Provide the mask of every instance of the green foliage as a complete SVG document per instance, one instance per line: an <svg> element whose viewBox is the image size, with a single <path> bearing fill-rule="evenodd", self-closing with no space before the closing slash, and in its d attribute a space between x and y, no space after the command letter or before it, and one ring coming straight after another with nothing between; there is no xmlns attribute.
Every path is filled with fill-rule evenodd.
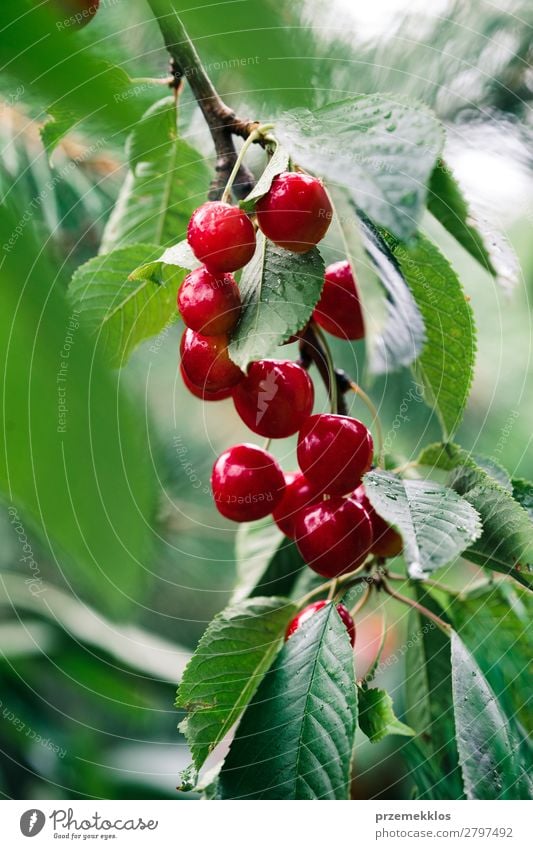
<svg viewBox="0 0 533 849"><path fill-rule="evenodd" d="M294 542L285 537L271 518L243 524L238 529L236 542L237 582L233 598L236 602L242 598L268 594L279 595L290 595L304 565L303 561Z"/></svg>
<svg viewBox="0 0 533 849"><path fill-rule="evenodd" d="M475 326L472 310L467 301L459 279L449 263L434 244L419 234L412 245L404 245L393 239L386 237L423 317L426 334L426 342L416 364L415 373L419 373L424 385L428 402L435 410L439 418L445 438L450 438L461 422L472 382L476 348Z"/></svg>
<svg viewBox="0 0 533 849"><path fill-rule="evenodd" d="M431 481L401 479L392 473L380 471L366 473L364 480L366 494L379 514L401 531L404 543L404 553L411 577L420 577L452 561L480 536L481 528L478 514L469 503L449 488Z"/></svg>
<svg viewBox="0 0 533 849"><path fill-rule="evenodd" d="M508 490L504 488L473 460L469 454L458 446L436 444L427 447L418 458L418 463L450 471L449 484L472 505L482 518L483 534L465 552L464 556L475 563L505 574L509 574L526 586L531 586L533 579L533 526L527 512ZM522 486L521 493L528 492Z"/></svg>
<svg viewBox="0 0 533 849"><path fill-rule="evenodd" d="M208 755L235 723L255 692L279 648L280 640L295 609L286 599L273 597L245 600L227 608L215 617L206 631L184 673L179 687L176 705L189 711L181 728L190 747L196 769L200 769Z"/></svg>
<svg viewBox="0 0 533 849"><path fill-rule="evenodd" d="M358 717L359 727L372 743L378 743L388 735L393 734L404 736L412 736L416 733L396 717L394 713L392 698L384 689L368 688L363 686L359 688L358 693L359 716Z"/></svg>
<svg viewBox="0 0 533 849"><path fill-rule="evenodd" d="M3 283L0 292L0 350L5 369L4 396L5 414L2 420L2 442L5 447L0 460L0 485L4 496L20 514L22 523L39 534L48 548L58 574L90 600L115 615L123 613L131 601L139 598L143 581L143 566L149 553L147 521L153 508L154 488L144 431L138 428L138 416L116 381L104 368L100 351L86 340L78 317L66 304L57 280L25 229L10 251L4 254ZM1 244L7 244L14 233L18 221L1 210Z"/></svg>
<svg viewBox="0 0 533 849"><path fill-rule="evenodd" d="M519 743L513 739L513 731L478 665L457 634L452 633L451 646L452 683L457 744L467 799L512 799L531 798L532 786L521 765L518 751Z"/></svg>
<svg viewBox="0 0 533 849"><path fill-rule="evenodd" d="M244 370L251 361L265 358L273 354L280 345L305 326L320 296L324 280L324 263L319 251L315 248L301 255L287 251L266 240L262 234L258 232L256 252L242 274L240 285L243 308L239 323L233 334L229 349L232 360Z"/></svg>
<svg viewBox="0 0 533 849"><path fill-rule="evenodd" d="M489 232L487 223L473 218L472 213L453 174L444 161L439 161L431 176L428 197L428 209L460 244L496 279L508 288L514 287L518 281L519 271L518 261L511 246L501 234L495 232L492 227Z"/></svg>
<svg viewBox="0 0 533 849"><path fill-rule="evenodd" d="M178 136L176 98L169 97L159 101L151 107L137 124L128 139L127 148L129 170L116 205L106 227L100 250L105 253L128 244L147 243L165 246L172 244L184 236L190 215L203 202L209 179L209 172L202 157Z"/></svg>
<svg viewBox="0 0 533 849"><path fill-rule="evenodd" d="M196 259L187 241L183 240L172 247L166 249L157 260L144 262L130 273L129 279L135 281L148 281L162 286L172 270L192 270L199 267L200 263Z"/></svg>
<svg viewBox="0 0 533 849"><path fill-rule="evenodd" d="M443 144L443 132L435 116L419 104L409 105L380 96L362 96L331 103L316 110L299 109L281 114L277 128L279 137L297 163L336 184L346 187L355 203L372 220L405 240L414 234L425 205L428 181Z"/></svg>
<svg viewBox="0 0 533 849"><path fill-rule="evenodd" d="M344 625L338 615L334 605L327 605L299 628L287 642L260 687L242 719L220 775L221 796L225 799L347 799L349 790L350 767L356 724L356 692L351 645Z"/></svg>
<svg viewBox="0 0 533 849"><path fill-rule="evenodd" d="M253 188L246 198L240 202L239 206L247 212L252 212L256 204L270 189L273 179L279 174L287 170L289 162L289 153L278 143L273 154L269 159L266 167Z"/></svg>
<svg viewBox="0 0 533 849"><path fill-rule="evenodd" d="M156 256L160 250L157 246L140 244L117 249L108 254L97 256L78 268L73 277L69 289L71 303L80 315L83 323L93 334L98 335L100 347L113 366L123 367L131 352L139 343L163 330L176 317L176 294L185 272L171 266L166 266L159 285L147 279L131 279L130 270L151 255Z"/></svg>

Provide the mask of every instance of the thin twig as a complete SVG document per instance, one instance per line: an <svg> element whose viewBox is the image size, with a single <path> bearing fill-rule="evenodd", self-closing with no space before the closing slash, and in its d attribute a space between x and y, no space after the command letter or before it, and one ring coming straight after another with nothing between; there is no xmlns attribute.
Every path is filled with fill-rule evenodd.
<svg viewBox="0 0 533 849"><path fill-rule="evenodd" d="M449 636L452 629L447 623L427 608L414 600L395 592L382 577L380 583L383 590L390 596L398 601L415 609L422 615L431 620L445 633Z"/></svg>

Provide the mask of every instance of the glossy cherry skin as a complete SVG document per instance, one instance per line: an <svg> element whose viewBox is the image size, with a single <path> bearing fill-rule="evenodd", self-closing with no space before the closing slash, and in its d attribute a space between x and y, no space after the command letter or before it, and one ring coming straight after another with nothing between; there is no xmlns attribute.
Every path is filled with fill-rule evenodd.
<svg viewBox="0 0 533 849"><path fill-rule="evenodd" d="M323 185L319 180L309 175L295 172L285 172L275 178L268 193L257 203L256 208L258 225L267 238L287 250L299 253L307 252L322 239L327 231L332 217L332 207Z"/></svg>
<svg viewBox="0 0 533 849"><path fill-rule="evenodd" d="M217 201L211 201L204 204L193 213L189 222L187 233L188 242L196 257L213 273L230 272L241 268L249 262L255 252L255 231L250 219L242 210L229 204Z"/></svg>
<svg viewBox="0 0 533 849"><path fill-rule="evenodd" d="M363 507L354 500L335 497L308 507L298 513L295 519L295 535L297 546L303 558L311 569L326 578L333 578L352 571L362 564L371 549L372 541L372 527L370 519Z"/></svg>
<svg viewBox="0 0 533 849"><path fill-rule="evenodd" d="M323 492L342 496L354 489L360 482L362 475L370 469L373 457L373 442L370 432L362 422L351 417L333 414L315 414L306 419L299 434L297 452L298 462L305 476Z"/></svg>
<svg viewBox="0 0 533 849"><path fill-rule="evenodd" d="M307 606L292 619L287 628L285 638L286 640L295 633L302 624L307 621L316 613L330 603L325 600L321 600ZM336 607L337 611L347 630L352 647L355 645L356 630L354 621L348 609L340 602Z"/></svg>
<svg viewBox="0 0 533 849"><path fill-rule="evenodd" d="M311 484L301 472L285 473L285 480L286 486L283 498L273 513L273 518L280 529L287 537L294 538L295 534L294 522L297 514L304 508L322 500L322 493Z"/></svg>
<svg viewBox="0 0 533 849"><path fill-rule="evenodd" d="M317 324L332 335L342 339L356 340L364 338L364 328L363 317L356 283L349 261L341 261L328 266L325 273L325 282L320 299L313 313L313 318Z"/></svg>
<svg viewBox="0 0 533 849"><path fill-rule="evenodd" d="M231 332L239 319L241 308L241 301L239 288L231 273L213 275L203 266L189 273L185 278L178 293L177 305L182 318L187 327L199 332L205 336L218 335Z"/></svg>
<svg viewBox="0 0 533 849"><path fill-rule="evenodd" d="M224 400L230 398L233 392L233 387L228 388L215 391L209 391L195 385L189 379L181 364L180 365L180 372L183 382L190 393L199 399L207 402Z"/></svg>
<svg viewBox="0 0 533 849"><path fill-rule="evenodd" d="M311 413L314 401L314 391L312 382L307 372L298 364L285 360L260 360L250 364L245 379L239 383L234 392L234 401L237 412L250 430L257 434L269 438L282 438L287 437L299 431L305 420Z"/></svg>
<svg viewBox="0 0 533 849"><path fill-rule="evenodd" d="M403 541L401 535L380 516L377 513L366 495L364 486L362 483L355 491L352 497L362 505L369 515L372 524L373 532L373 540L371 552L380 557L394 557L400 554L403 549Z"/></svg>
<svg viewBox="0 0 533 849"><path fill-rule="evenodd" d="M262 518L270 514L282 499L285 487L283 472L274 457L266 451L254 445L245 443L237 445L229 449L220 456L213 467L211 482L216 507L223 516L237 522L247 522Z"/></svg>
<svg viewBox="0 0 533 849"><path fill-rule="evenodd" d="M190 329L186 329L182 337L180 348L182 368L190 382L202 390L210 393L234 387L243 377L243 372L230 360L227 348L228 338L225 334L214 336L204 336Z"/></svg>

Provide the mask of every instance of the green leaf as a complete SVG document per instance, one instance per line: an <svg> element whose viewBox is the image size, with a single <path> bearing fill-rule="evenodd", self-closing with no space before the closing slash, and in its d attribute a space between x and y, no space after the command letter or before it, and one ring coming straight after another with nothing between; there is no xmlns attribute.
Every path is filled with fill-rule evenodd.
<svg viewBox="0 0 533 849"><path fill-rule="evenodd" d="M524 479L514 478L512 480L512 491L513 497L526 511L531 521L533 522L533 483Z"/></svg>
<svg viewBox="0 0 533 849"><path fill-rule="evenodd" d="M137 345L161 331L176 317L176 293L185 273L175 269L166 275L166 285L157 285L147 279L131 280L130 272L140 261L158 253L159 247L151 245L132 245L93 258L76 270L69 287L69 294L72 305L79 313L85 326L93 333L99 335L99 345L112 365L121 368Z"/></svg>
<svg viewBox="0 0 533 849"><path fill-rule="evenodd" d="M441 160L437 164L431 176L428 198L428 209L454 238L458 241L473 258L506 288L512 288L517 284L519 277L519 263L511 246L501 233L490 230L488 223L482 219L476 219L463 195L460 187L446 163Z"/></svg>
<svg viewBox="0 0 533 849"><path fill-rule="evenodd" d="M333 604L322 609L301 626L285 644L242 719L220 775L221 796L226 799L348 799L350 767L356 727L356 689L353 665L353 653L347 633Z"/></svg>
<svg viewBox="0 0 533 849"><path fill-rule="evenodd" d="M386 294L386 314L381 328L374 338L369 357L369 371L374 374L386 374L413 363L422 351L426 339L426 335L423 318L398 262L386 241L370 220L358 214L365 251L375 268L382 286ZM373 322L371 318L365 322L365 326L371 327ZM365 306L363 297L363 310Z"/></svg>
<svg viewBox="0 0 533 849"><path fill-rule="evenodd" d="M289 595L302 569L305 564L294 542L287 539L270 517L258 521L242 524L238 530L236 540L237 583L232 600L237 601L243 598L261 595Z"/></svg>
<svg viewBox="0 0 533 849"><path fill-rule="evenodd" d="M481 524L476 510L464 499L458 496L452 489L431 481L413 480L403 480L389 472L373 471L365 474L364 481L366 494L377 512L390 523L398 527L402 535L404 543L404 553L410 575L418 578L450 562L464 551L469 544L478 538L481 532Z"/></svg>
<svg viewBox="0 0 533 849"><path fill-rule="evenodd" d="M478 665L458 635L452 631L451 644L452 684L458 749L467 799L520 799L531 798L532 786L521 766L517 742L507 719Z"/></svg>
<svg viewBox="0 0 533 849"><path fill-rule="evenodd" d="M419 234L412 245L406 246L384 233L387 242L399 264L402 273L410 288L423 317L426 335L426 341L415 367L424 385L428 404L434 409L440 420L444 436L450 438L461 422L469 394L473 376L476 347L476 335L473 313L455 271L433 243Z"/></svg>
<svg viewBox="0 0 533 849"><path fill-rule="evenodd" d="M474 507L481 517L483 533L464 553L464 557L479 565L511 576L528 588L533 587L533 526L527 512L514 497L474 461L468 452L456 445L438 443L427 447L418 458L418 463L450 471L449 484Z"/></svg>
<svg viewBox="0 0 533 849"><path fill-rule="evenodd" d="M200 267L201 263L198 262L186 240L184 240L171 247L166 249L160 257L156 260L148 263L144 262L129 274L129 279L136 281L143 280L152 282L161 285L168 276L167 272L173 269L192 270Z"/></svg>
<svg viewBox="0 0 533 849"><path fill-rule="evenodd" d="M244 199L240 201L239 206L247 212L253 212L256 204L270 189L273 179L282 172L286 171L289 163L289 153L279 144L275 150L268 163L253 189Z"/></svg>
<svg viewBox="0 0 533 849"><path fill-rule="evenodd" d="M409 627L406 642L407 650L405 656L405 717L408 725L414 729L417 736L402 750L414 770L414 777L418 787L419 798L440 799L457 799L463 796L463 786L458 761L455 733L451 679L450 640L431 620L422 617L415 609L409 614ZM444 614L435 601L425 593L417 592L418 601L442 618Z"/></svg>
<svg viewBox="0 0 533 849"><path fill-rule="evenodd" d="M171 96L159 101L150 108L138 123L128 139L127 148L129 163L129 171L112 214L105 229L101 249L104 254L128 244L143 242L166 246L174 243L185 234L189 218L194 210L202 201L209 183L209 172L202 157L178 136L177 121L177 110L175 98Z"/></svg>
<svg viewBox="0 0 533 849"><path fill-rule="evenodd" d="M196 651L185 670L178 691L176 706L188 710L188 716L180 727L187 739L196 769L200 769L206 758L237 720L257 689L278 650L288 622L297 609L284 598L251 598L228 607L214 618L201 639Z"/></svg>
<svg viewBox="0 0 533 849"><path fill-rule="evenodd" d="M509 583L500 581L492 583L474 596L450 601L446 610L462 640L475 657L508 717L515 717L529 731L533 730L530 706L525 695L529 691L531 656L530 624L533 612L533 597L524 590Z"/></svg>
<svg viewBox="0 0 533 849"><path fill-rule="evenodd" d="M377 743L390 734L395 734L405 736L412 736L416 733L411 728L400 721L394 714L392 698L385 690L381 689L359 687L358 692L359 714L358 719L359 727L372 743Z"/></svg>
<svg viewBox="0 0 533 849"><path fill-rule="evenodd" d="M229 348L230 358L245 371L250 361L262 359L273 354L280 345L305 326L320 296L324 281L324 263L318 249L314 248L306 253L300 254L287 251L266 240L262 234L258 232L256 253L243 272L240 284L243 307L240 320L234 333Z"/></svg>
<svg viewBox="0 0 533 849"><path fill-rule="evenodd" d="M419 104L406 104L377 95L362 95L331 103L316 110L298 109L281 114L276 126L277 135L298 164L335 183L346 187L355 203L374 221L405 240L414 234L426 204L427 184L443 144L443 132L435 116Z"/></svg>
<svg viewBox="0 0 533 849"><path fill-rule="evenodd" d="M150 522L155 503L155 486L145 431L139 427L138 406L129 402L117 380L105 368L98 348L87 340L77 315L65 302L62 283L45 261L41 247L33 243L30 228L26 228L4 255L0 293L0 349L4 370L3 396L5 408L1 426L0 489L15 511L12 515L14 524L19 514L23 533L38 532L50 563L55 564L56 583L68 582L70 593L77 593L114 616L123 614L131 601L142 602L144 569L150 561ZM16 231L17 217L9 218L4 207L0 211L0 244L8 244Z"/></svg>

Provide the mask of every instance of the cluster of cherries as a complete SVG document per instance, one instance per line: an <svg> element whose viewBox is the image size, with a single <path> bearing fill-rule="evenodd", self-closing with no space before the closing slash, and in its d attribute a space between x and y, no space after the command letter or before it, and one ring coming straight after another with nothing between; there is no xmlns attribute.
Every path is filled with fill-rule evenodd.
<svg viewBox="0 0 533 849"><path fill-rule="evenodd" d="M373 462L373 438L364 424L353 417L334 414L313 414L314 388L308 373L300 364L285 360L265 359L251 363L245 375L228 355L229 337L239 320L241 308L240 290L232 273L247 264L255 252L255 229L251 219L241 209L222 202L207 202L194 212L188 226L188 243L202 266L186 276L178 294L178 307L186 327L181 343L181 375L192 394L208 402L232 397L237 412L251 431L270 440L298 434L297 455L300 471L285 474L270 452L248 442L230 447L215 462L211 482L215 503L221 515L238 522L257 520L270 514L286 536L294 540L305 562L316 572L329 580L352 571L371 553L381 557L393 556L402 549L401 537L373 510L360 481ZM288 251L302 253L309 250L325 236L333 213L325 188L318 179L298 172L287 172L276 176L269 191L256 205L256 223L267 238ZM322 295L313 315L314 322L330 333L344 339L362 339L364 328L356 284L349 262L339 262L327 267ZM303 609L289 625L287 637L327 602L320 601ZM354 644L355 626L346 607L336 605Z"/></svg>

